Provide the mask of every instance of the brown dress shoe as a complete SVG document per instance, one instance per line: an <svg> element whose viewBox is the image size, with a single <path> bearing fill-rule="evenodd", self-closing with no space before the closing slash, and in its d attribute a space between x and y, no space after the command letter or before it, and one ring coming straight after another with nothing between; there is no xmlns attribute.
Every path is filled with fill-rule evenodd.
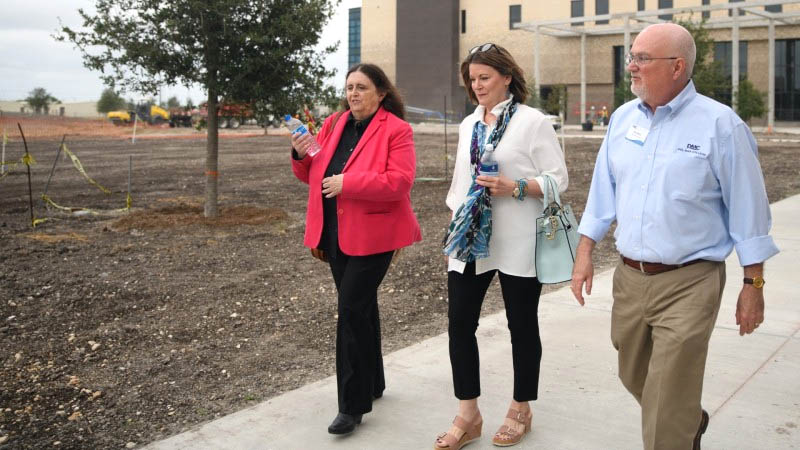
<svg viewBox="0 0 800 450"><path fill-rule="evenodd" d="M709 416L706 411L701 409L701 419L697 433L694 439L693 446L693 450L700 450L701 448L700 444L702 436L706 430L709 423Z"/></svg>

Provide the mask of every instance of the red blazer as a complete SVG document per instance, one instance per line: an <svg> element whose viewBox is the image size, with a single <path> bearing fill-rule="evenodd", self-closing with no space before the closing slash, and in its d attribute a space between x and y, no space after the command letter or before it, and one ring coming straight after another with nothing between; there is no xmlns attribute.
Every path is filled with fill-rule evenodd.
<svg viewBox="0 0 800 450"><path fill-rule="evenodd" d="M361 256L384 252L404 247L421 240L420 228L411 206L410 193L415 177L416 160L412 129L408 123L379 107L343 169L343 191L336 197L338 217L338 234L339 246L346 255ZM297 178L309 185L304 245L310 248L317 248L320 242L323 226L322 179L341 137L351 111L344 111L332 129L331 124L335 115L328 117L316 137L322 150L313 157L307 156L300 161L292 159L292 168Z"/></svg>

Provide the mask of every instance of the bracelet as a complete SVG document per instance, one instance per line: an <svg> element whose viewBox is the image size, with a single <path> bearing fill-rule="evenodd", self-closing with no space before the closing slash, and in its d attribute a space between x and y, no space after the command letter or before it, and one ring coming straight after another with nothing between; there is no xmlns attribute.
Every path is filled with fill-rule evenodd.
<svg viewBox="0 0 800 450"><path fill-rule="evenodd" d="M527 187L528 183L526 179L522 178L516 180L516 187L512 193L512 197L520 201L523 201L527 194Z"/></svg>

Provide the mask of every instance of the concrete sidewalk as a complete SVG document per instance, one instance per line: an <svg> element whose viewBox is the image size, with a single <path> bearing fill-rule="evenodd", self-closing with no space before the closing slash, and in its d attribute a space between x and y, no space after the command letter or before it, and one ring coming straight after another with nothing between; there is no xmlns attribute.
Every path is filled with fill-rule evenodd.
<svg viewBox="0 0 800 450"><path fill-rule="evenodd" d="M774 238L782 253L768 261L766 269L766 320L757 333L740 338L733 314L743 274L734 253L727 261L727 284L718 321L711 339L706 375L703 404L712 417L703 441L703 449L800 449L800 296L794 284L800 276L800 195L772 204ZM387 390L353 435L342 437L330 436L325 429L336 414L336 377L330 377L146 447L156 449L430 449L437 434L448 429L458 406L452 392L447 336L440 335L385 356ZM540 322L544 351L538 400L534 404L534 431L516 448L577 449L641 449L639 408L616 377L616 356L609 339L612 271L598 274L586 307L580 307L566 288L541 297ZM503 419L511 396L512 374L510 345L504 312L482 318L478 332L481 355L482 394L480 404L484 422L483 437L466 448L473 450L493 448L491 438Z"/></svg>

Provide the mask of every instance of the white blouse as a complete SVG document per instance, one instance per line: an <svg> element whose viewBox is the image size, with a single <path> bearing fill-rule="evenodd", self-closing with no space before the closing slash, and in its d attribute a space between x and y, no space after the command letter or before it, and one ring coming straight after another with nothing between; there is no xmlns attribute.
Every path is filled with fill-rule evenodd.
<svg viewBox="0 0 800 450"><path fill-rule="evenodd" d="M501 174L513 180L534 178L542 187L543 181L542 174L548 174L557 182L560 192L564 192L568 185L568 175L563 153L552 125L541 112L520 103L495 150L495 154ZM505 274L524 277L535 277L535 220L543 212L543 200L538 197L528 196L521 202L509 196L492 197L492 231L489 247L490 256L476 260L476 275L496 269ZM463 120L460 126L456 160L452 182L445 202L454 214L464 202L472 182L472 174L470 164L470 147L473 128L476 122L483 120L485 107L479 105L474 112ZM466 263L451 257L448 264L448 271L454 270L462 274ZM506 100L493 108L492 113L500 119L503 108L510 100ZM487 127L487 137L492 128Z"/></svg>

